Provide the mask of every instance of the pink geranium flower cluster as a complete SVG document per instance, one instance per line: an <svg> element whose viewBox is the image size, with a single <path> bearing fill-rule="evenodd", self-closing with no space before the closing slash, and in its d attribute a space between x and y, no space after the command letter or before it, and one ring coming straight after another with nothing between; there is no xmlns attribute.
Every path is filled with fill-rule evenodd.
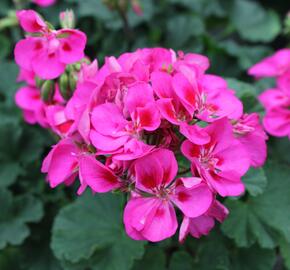
<svg viewBox="0 0 290 270"><path fill-rule="evenodd" d="M266 58L249 69L249 74L258 78L268 77L272 77L276 78L276 87L265 91L259 97L259 99L266 111L263 121L264 126L267 132L273 136L282 137L287 136L290 140L290 49L281 49L271 56Z"/></svg>
<svg viewBox="0 0 290 270"><path fill-rule="evenodd" d="M124 210L124 223L127 234L132 238L138 240L160 241L174 235L178 227L177 211L183 219L180 228L180 242L190 233L194 238L206 235L213 227L216 220L221 222L228 216L228 211L217 199L221 197L243 195L244 187L241 178L251 166L258 167L264 163L266 156L266 136L259 123L258 114L243 114L243 106L233 90L228 88L226 81L220 77L205 73L209 67L209 59L199 54L176 52L170 49L158 48L147 48L123 54L117 58L107 57L103 66L99 68L96 59L92 62L76 62L82 58L85 39L84 35L76 30L50 30L39 16L31 11L22 11L17 14L23 29L29 32L40 33L38 37L30 36L18 43L15 50L16 61L21 67L20 78L26 80L29 86L20 89L16 95L16 102L23 111L25 120L30 123L38 123L56 133L60 139L52 148L42 164L42 172L47 173L47 180L52 188L62 184L70 185L77 181L79 186L77 193L80 195L88 188L97 193L116 191L128 193L128 201ZM75 88L65 83L66 73L77 77ZM40 91L34 83L35 74L44 81ZM182 156L188 159L188 168L183 168L178 162ZM54 92L51 87L46 87L51 78L55 79ZM43 90L51 99L40 98ZM66 88L72 95L64 96Z"/></svg>

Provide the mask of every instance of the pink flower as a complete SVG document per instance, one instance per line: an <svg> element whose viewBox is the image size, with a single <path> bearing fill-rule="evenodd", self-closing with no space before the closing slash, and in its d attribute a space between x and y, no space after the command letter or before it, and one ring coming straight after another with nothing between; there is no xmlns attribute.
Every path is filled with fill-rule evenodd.
<svg viewBox="0 0 290 270"><path fill-rule="evenodd" d="M256 113L252 113L250 114L244 114L240 119L232 121L233 125L233 130L236 138L241 142L245 149L248 153L251 164L251 166L255 167L259 167L263 165L266 159L267 153L267 146L266 144L267 136L259 122L259 115Z"/></svg>
<svg viewBox="0 0 290 270"><path fill-rule="evenodd" d="M192 162L192 169L193 171L197 170L200 176L206 180L209 185L214 190L222 196L236 196L241 195L244 191L244 186L240 178L245 174L248 169L250 164L249 159L249 155L242 144L233 136L232 127L227 119L224 118L214 122L206 127L205 130L210 136L210 142L204 145L196 145L187 140L183 142L181 149L182 153Z"/></svg>
<svg viewBox="0 0 290 270"><path fill-rule="evenodd" d="M15 61L20 67L29 71L33 71L36 75L43 79L54 79L64 72L66 65L74 63L80 60L84 57L84 50L86 42L86 37L84 33L80 31L72 29L53 30L49 29L36 12L29 10L23 10L17 13L20 23L24 30L30 32L39 33L39 37L27 37L16 44L15 51Z"/></svg>
<svg viewBox="0 0 290 270"><path fill-rule="evenodd" d="M186 216L184 216L180 229L179 236L179 242L183 242L188 234L196 238L200 238L203 235L207 235L213 228L215 224L215 219L222 223L225 219L229 213L228 209L215 199L212 204L206 213L198 217L194 218L190 218Z"/></svg>
<svg viewBox="0 0 290 270"><path fill-rule="evenodd" d="M145 239L154 242L163 240L173 235L177 228L177 222L174 208L174 204L186 215L192 217L196 217L205 213L212 203L212 193L207 186L198 178L181 178L175 184L171 185L172 182L177 173L177 164L174 155L171 151L164 149L160 149L140 159L135 162L133 170L136 177L136 188L141 192L140 196L132 197L126 205L124 213L124 222L126 231L130 237L137 240L141 240ZM148 193L148 196L142 197L143 192Z"/></svg>
<svg viewBox="0 0 290 270"><path fill-rule="evenodd" d="M46 7L52 5L57 1L55 0L32 0L32 2L42 7Z"/></svg>
<svg viewBox="0 0 290 270"><path fill-rule="evenodd" d="M79 160L79 156L82 151L79 149L71 138L61 139L56 145L55 144L49 153L44 160L42 165L41 172L47 173L47 180L52 188L54 188L60 184L63 183L70 185L75 179L78 173Z"/></svg>
<svg viewBox="0 0 290 270"><path fill-rule="evenodd" d="M248 70L248 74L254 76L258 78L267 77L276 77L280 76L290 69L290 49L282 49L278 51L275 54L264 59L260 62L256 64Z"/></svg>
<svg viewBox="0 0 290 270"><path fill-rule="evenodd" d="M40 125L45 128L49 126L48 125L45 113L45 105L41 99L40 95L40 91L34 87L27 86L19 89L16 93L15 97L15 101L18 107L22 109L23 113L23 116L26 122L30 124L36 124L36 123L40 124Z"/></svg>

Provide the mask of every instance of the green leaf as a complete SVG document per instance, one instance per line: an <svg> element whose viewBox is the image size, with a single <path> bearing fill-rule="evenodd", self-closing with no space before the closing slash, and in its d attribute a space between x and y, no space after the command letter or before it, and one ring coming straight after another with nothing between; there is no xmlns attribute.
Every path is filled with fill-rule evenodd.
<svg viewBox="0 0 290 270"><path fill-rule="evenodd" d="M250 168L250 169L247 173L242 179L246 186L247 191L251 194L249 195L255 196L259 195L263 193L267 185L267 179L264 172L263 168Z"/></svg>
<svg viewBox="0 0 290 270"><path fill-rule="evenodd" d="M10 50L10 43L9 39L5 36L4 35L0 35L0 49L1 47L0 54L0 59L3 59L9 54Z"/></svg>
<svg viewBox="0 0 290 270"><path fill-rule="evenodd" d="M186 15L179 15L171 17L171 18L168 23L167 28L167 44L171 47L178 49L188 41L190 37L194 36L195 37L201 35L204 31L204 25L202 20L200 17L193 14L188 14Z"/></svg>
<svg viewBox="0 0 290 270"><path fill-rule="evenodd" d="M271 54L271 50L268 47L264 46L242 46L232 40L227 40L225 41L220 43L220 46L230 55L238 58L238 62L240 66L243 70L246 70L256 63L258 62L265 57Z"/></svg>
<svg viewBox="0 0 290 270"><path fill-rule="evenodd" d="M18 68L16 64L12 62L8 61L4 61L0 63L0 82L1 80L0 89L0 94L4 95L6 98L7 103L14 104L14 99L13 97L15 92L18 87L16 80L18 73Z"/></svg>
<svg viewBox="0 0 290 270"><path fill-rule="evenodd" d="M277 244L277 232L280 232L289 242L290 238L290 215L285 214L290 212L290 182L285 180L290 178L289 167L275 162L269 162L265 167L266 176L268 180L268 184L263 194L255 197L251 197L246 201L235 201L227 200L226 204L230 211L230 215L229 216L222 225L222 230L228 237L233 238L238 247L249 247L257 241L261 247L268 248L274 248Z"/></svg>
<svg viewBox="0 0 290 270"><path fill-rule="evenodd" d="M0 187L6 187L14 183L18 175L20 175L23 171L22 167L16 162L0 162L1 167L0 174Z"/></svg>
<svg viewBox="0 0 290 270"><path fill-rule="evenodd" d="M257 92L255 88L253 85L234 79L230 78L232 79L227 79L228 87L234 90L235 90L237 97L239 97L242 101L244 106L244 110L247 112L254 110L255 106L259 103L258 102L256 98Z"/></svg>
<svg viewBox="0 0 290 270"><path fill-rule="evenodd" d="M281 29L281 24L278 15L273 11L268 11L264 10L262 6L258 3L253 1L245 0L235 0L232 10L230 13L231 20L242 38L254 42L262 41L260 42L270 42L280 33Z"/></svg>
<svg viewBox="0 0 290 270"><path fill-rule="evenodd" d="M272 270L275 262L276 261L276 257L275 250L267 249L262 249L257 246L254 246L248 249L239 249L236 254L232 254L232 268L230 269L241 270Z"/></svg>
<svg viewBox="0 0 290 270"><path fill-rule="evenodd" d="M98 269L109 270L113 269L128 270L133 263L134 259L138 259L143 255L145 242L135 241L126 236L123 228L121 216L121 206L122 200L120 196L110 194L93 196L93 195L86 193L79 198L73 203L61 209L54 222L51 247L56 257L64 262L65 268L84 269L84 266L90 266L94 269Z"/></svg>
<svg viewBox="0 0 290 270"><path fill-rule="evenodd" d="M193 268L193 261L192 256L188 253L184 251L178 251L174 253L173 254L171 258L169 266L169 270L192 270Z"/></svg>
<svg viewBox="0 0 290 270"><path fill-rule="evenodd" d="M132 269L133 270L149 270L147 269L154 270L165 270L166 268L166 259L165 254L163 250L160 246L147 246L145 253L142 259L135 261L134 265Z"/></svg>
<svg viewBox="0 0 290 270"><path fill-rule="evenodd" d="M193 242L195 242L196 247L193 247L192 250L197 253L197 261L194 269L203 270L231 270L230 263L229 253L230 249L226 245L226 239L219 230L215 229L208 235L204 238L196 240L197 239L189 239Z"/></svg>
<svg viewBox="0 0 290 270"><path fill-rule="evenodd" d="M284 260L284 263L287 269L290 269L290 242L286 241L286 239L282 237L280 237L279 244L281 254Z"/></svg>
<svg viewBox="0 0 290 270"><path fill-rule="evenodd" d="M12 197L12 194L8 190L0 189L0 203L2 210L0 218L0 249L4 248L8 244L17 245L22 243L29 234L29 229L26 223L31 222L37 222L42 218L43 214L43 208L42 203L38 200L31 196L24 196Z"/></svg>

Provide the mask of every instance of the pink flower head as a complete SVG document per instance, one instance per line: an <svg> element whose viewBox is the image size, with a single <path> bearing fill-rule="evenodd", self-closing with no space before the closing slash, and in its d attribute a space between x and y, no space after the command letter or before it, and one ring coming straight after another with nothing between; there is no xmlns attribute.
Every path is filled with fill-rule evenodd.
<svg viewBox="0 0 290 270"><path fill-rule="evenodd" d="M290 69L290 49L282 49L278 51L273 55L266 58L260 62L256 64L248 70L248 74L254 76L258 78L267 77L276 77L280 76Z"/></svg>
<svg viewBox="0 0 290 270"><path fill-rule="evenodd" d="M248 153L250 159L251 165L255 167L259 167L263 165L266 159L267 151L267 147L266 143L267 137L259 121L259 115L256 113L249 114L244 114L240 119L232 121L234 134L237 139L241 142L245 149Z"/></svg>
<svg viewBox="0 0 290 270"><path fill-rule="evenodd" d="M43 173L47 173L47 180L52 188L54 188L60 184L63 183L70 185L75 179L78 173L79 160L79 156L82 151L79 149L71 138L67 138L60 141L55 145L54 145L52 149L46 157L43 162L41 170Z"/></svg>
<svg viewBox="0 0 290 270"><path fill-rule="evenodd" d="M160 241L173 235L177 228L177 222L174 208L174 204L186 215L192 217L196 217L205 213L212 203L212 193L207 186L198 178L181 178L175 184L171 185L173 180L177 173L177 163L172 152L165 149L159 149L135 162L133 170L136 177L136 189L141 192L139 196L131 198L125 207L124 216L124 222L127 233L134 239L139 240L145 239L153 242ZM149 195L143 198L143 192Z"/></svg>
<svg viewBox="0 0 290 270"><path fill-rule="evenodd" d="M20 67L29 71L33 71L36 75L43 79L54 79L64 72L66 65L74 63L80 60L84 57L84 50L86 42L86 37L84 33L80 31L72 29L52 30L47 26L37 13L31 10L22 10L17 13L20 23L24 30L30 32L37 33L40 35L36 37L29 36L17 43L15 49L15 61Z"/></svg>
<svg viewBox="0 0 290 270"><path fill-rule="evenodd" d="M32 0L32 2L42 7L46 7L52 5L57 1L55 0Z"/></svg>
<svg viewBox="0 0 290 270"><path fill-rule="evenodd" d="M228 209L216 200L214 200L212 204L206 213L198 217L192 218L190 218L186 216L184 216L180 229L179 236L179 241L182 243L185 239L188 234L196 238L200 238L203 235L207 235L213 228L215 224L215 219L217 220L221 223L225 220L229 212Z"/></svg>
<svg viewBox="0 0 290 270"><path fill-rule="evenodd" d="M210 135L210 142L204 145L196 145L187 140L183 142L181 148L182 152L192 163L192 167L193 171L197 170L199 174L203 177L212 188L214 190L222 196L236 196L241 195L244 191L244 186L240 178L245 174L249 167L249 155L241 143L233 136L232 127L227 119L224 118L214 122L205 128L205 131Z"/></svg>

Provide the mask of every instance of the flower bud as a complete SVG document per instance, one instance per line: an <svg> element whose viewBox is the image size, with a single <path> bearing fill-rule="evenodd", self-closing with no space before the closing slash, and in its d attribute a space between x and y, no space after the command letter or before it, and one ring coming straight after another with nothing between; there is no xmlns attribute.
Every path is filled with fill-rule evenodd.
<svg viewBox="0 0 290 270"><path fill-rule="evenodd" d="M76 75L72 73L71 73L69 77L69 87L72 93L73 91L74 93L75 87L76 89L77 80Z"/></svg>
<svg viewBox="0 0 290 270"><path fill-rule="evenodd" d="M42 86L44 82L45 81L40 78L41 77L35 76L35 83L37 88L41 89Z"/></svg>
<svg viewBox="0 0 290 270"><path fill-rule="evenodd" d="M59 16L60 22L62 28L69 28L73 29L74 28L76 23L75 20L75 16L73 10L66 10L65 12L61 12Z"/></svg>
<svg viewBox="0 0 290 270"><path fill-rule="evenodd" d="M59 87L61 96L66 100L67 100L71 97L71 93L69 85L69 79L67 73L63 73L60 78L59 81Z"/></svg>
<svg viewBox="0 0 290 270"><path fill-rule="evenodd" d="M55 88L54 81L52 80L45 80L41 88L41 97L44 102L50 103L53 99L54 94L55 92Z"/></svg>

